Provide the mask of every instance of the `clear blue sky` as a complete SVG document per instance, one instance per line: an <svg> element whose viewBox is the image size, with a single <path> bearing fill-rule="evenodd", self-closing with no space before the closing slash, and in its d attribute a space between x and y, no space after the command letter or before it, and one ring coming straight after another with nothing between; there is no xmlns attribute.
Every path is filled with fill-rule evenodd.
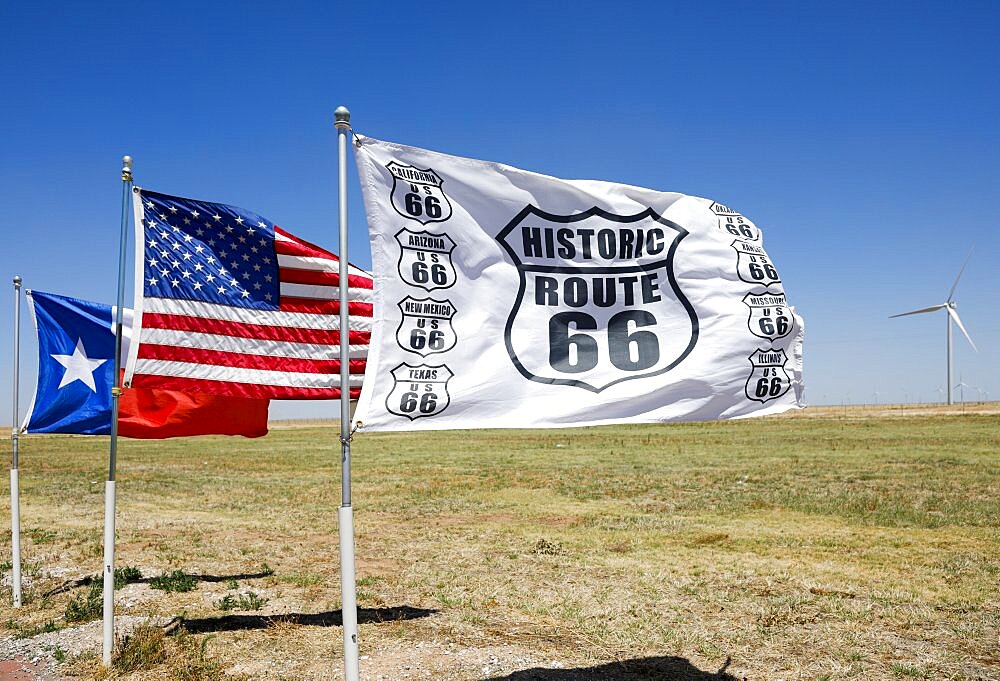
<svg viewBox="0 0 1000 681"><path fill-rule="evenodd" d="M119 158L133 154L137 184L160 191L237 204L261 213L297 235L336 250L336 137L330 121L337 104L350 106L356 130L368 135L565 177L603 179L711 197L739 209L762 226L791 300L806 318L806 397L813 403L930 400L944 383L944 313L888 320L890 314L943 302L968 249L976 248L957 293L960 314L981 350L977 355L956 335L955 373L1000 400L1000 288L995 261L1000 250L1000 59L996 48L1000 2L834 3L371 3L178 3L4 3L0 8L0 71L5 97L0 112L0 224L6 245L0 256L8 287L0 299L0 317L12 319L11 276L19 273L31 288L114 302L120 197ZM365 223L351 160L351 261L370 266ZM22 410L34 384L34 341L24 319ZM336 404L279 405L277 416L337 414ZM0 386L10 386L11 333L3 333ZM10 387L0 390L1 423L10 419Z"/></svg>

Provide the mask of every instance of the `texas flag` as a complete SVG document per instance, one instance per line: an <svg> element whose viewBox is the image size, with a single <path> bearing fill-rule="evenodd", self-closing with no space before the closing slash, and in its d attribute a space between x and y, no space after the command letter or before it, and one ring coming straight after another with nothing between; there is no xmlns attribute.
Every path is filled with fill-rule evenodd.
<svg viewBox="0 0 1000 681"><path fill-rule="evenodd" d="M112 306L36 291L27 291L38 340L39 364L36 393L22 429L30 433L60 433L102 435L111 433L112 399L111 392L114 385L115 315ZM241 435L247 437L258 437L267 434L268 399L230 398L166 390L128 388L119 397L119 434L125 437L151 439L210 434ZM131 310L123 310L123 357L127 356L131 325Z"/></svg>

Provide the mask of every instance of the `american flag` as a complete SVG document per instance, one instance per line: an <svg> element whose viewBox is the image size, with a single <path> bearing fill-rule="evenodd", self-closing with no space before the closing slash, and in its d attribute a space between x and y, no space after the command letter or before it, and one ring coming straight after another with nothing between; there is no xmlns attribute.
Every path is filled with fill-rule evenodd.
<svg viewBox="0 0 1000 681"><path fill-rule="evenodd" d="M136 188L134 192L137 243L141 237L144 246L135 250L143 265L137 264L136 309L135 336L126 367L125 383L137 387L161 388L240 397L288 399L331 399L340 397L339 259L334 254L289 234L262 216L238 207L170 196ZM349 279L350 394L355 399L359 393L370 339L372 312L372 276L351 265Z"/></svg>

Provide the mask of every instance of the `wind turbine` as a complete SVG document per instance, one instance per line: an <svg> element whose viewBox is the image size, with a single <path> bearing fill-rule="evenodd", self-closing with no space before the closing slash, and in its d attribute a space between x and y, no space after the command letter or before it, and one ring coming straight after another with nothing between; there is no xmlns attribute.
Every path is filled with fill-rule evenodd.
<svg viewBox="0 0 1000 681"><path fill-rule="evenodd" d="M971 250L957 276L945 303L891 316L892 318L936 311L942 309L946 310L947 314L947 379L946 383L947 389L947 404L953 404L952 365L952 319L956 323L974 350L979 352L961 321L956 309L957 305L954 299L954 294L961 276L971 255Z"/></svg>

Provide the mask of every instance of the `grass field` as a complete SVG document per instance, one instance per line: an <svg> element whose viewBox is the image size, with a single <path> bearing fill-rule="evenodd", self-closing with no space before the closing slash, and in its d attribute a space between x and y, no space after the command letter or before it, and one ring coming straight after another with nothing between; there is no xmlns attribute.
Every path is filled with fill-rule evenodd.
<svg viewBox="0 0 1000 681"><path fill-rule="evenodd" d="M484 679L566 681L577 679L999 679L1000 671L1000 408L977 412L938 414L934 409L816 409L792 416L747 421L543 431L365 434L354 441L353 476L363 679ZM165 640L160 628L136 630L113 676L132 679L335 679L342 671L336 509L340 501L339 431L330 425L277 428L263 440L213 438L167 441L122 441L119 451L117 566L137 568L143 577L116 594L122 632L144 621L158 628L179 615ZM107 438L28 436L21 446L22 518L27 605L14 612L7 587L0 610L0 636L13 637L60 661L63 673L99 677L100 623L67 623L67 616L101 617L86 606L91 587L71 581L100 572ZM195 577L191 592L157 590L149 579L178 571ZM11 553L5 530L2 561Z"/></svg>

